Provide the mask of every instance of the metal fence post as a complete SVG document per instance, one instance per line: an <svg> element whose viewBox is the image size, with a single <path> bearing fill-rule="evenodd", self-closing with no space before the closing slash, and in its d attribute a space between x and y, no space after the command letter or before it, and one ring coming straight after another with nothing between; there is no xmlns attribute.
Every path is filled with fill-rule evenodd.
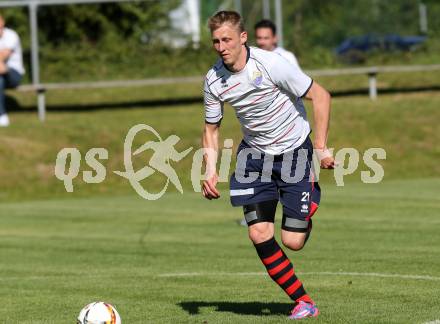
<svg viewBox="0 0 440 324"><path fill-rule="evenodd" d="M40 88L40 89L37 90L37 94L38 110L38 118L39 116L40 121L44 121L46 117L45 100L45 89Z"/></svg>
<svg viewBox="0 0 440 324"><path fill-rule="evenodd" d="M376 100L377 98L377 72L370 72L368 73L369 81L369 95L371 100Z"/></svg>
<svg viewBox="0 0 440 324"><path fill-rule="evenodd" d="M428 32L428 20L427 7L424 3L420 2L419 5L419 18L420 32L424 34L427 34Z"/></svg>
<svg viewBox="0 0 440 324"><path fill-rule="evenodd" d="M281 0L275 0L275 21L276 19L278 42L278 46L283 47L283 30L282 11L282 5Z"/></svg>
<svg viewBox="0 0 440 324"><path fill-rule="evenodd" d="M241 14L242 12L242 5L241 0L236 0L234 1L234 5L235 11L236 11Z"/></svg>
<svg viewBox="0 0 440 324"><path fill-rule="evenodd" d="M263 14L263 18L265 19L269 19L271 18L270 9L270 4L269 0L262 0Z"/></svg>
<svg viewBox="0 0 440 324"><path fill-rule="evenodd" d="M38 114L40 121L45 121L45 95L44 91L39 90L40 79L39 70L39 55L38 32L38 21L37 14L38 6L36 2L31 2L29 5L30 27L31 35L31 53L32 75L32 80L33 86L37 88L38 104Z"/></svg>

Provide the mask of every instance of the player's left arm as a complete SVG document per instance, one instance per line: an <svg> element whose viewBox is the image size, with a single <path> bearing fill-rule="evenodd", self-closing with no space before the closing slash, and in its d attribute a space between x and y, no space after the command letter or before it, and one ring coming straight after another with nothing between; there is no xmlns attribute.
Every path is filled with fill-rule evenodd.
<svg viewBox="0 0 440 324"><path fill-rule="evenodd" d="M327 141L329 128L331 105L331 97L328 91L316 82L314 80L311 86L305 95L305 98L311 100L312 102L314 118L314 147L320 162L321 167L325 169L331 169L335 167L335 161L332 155L327 148Z"/></svg>
<svg viewBox="0 0 440 324"><path fill-rule="evenodd" d="M315 125L314 126L315 133L314 146L322 168L334 168L335 162L331 154L326 147L330 116L330 94L321 86L307 75L297 66L290 64L284 60L273 60L270 69L270 75L272 80L276 85L292 95L300 98L304 97L312 101Z"/></svg>

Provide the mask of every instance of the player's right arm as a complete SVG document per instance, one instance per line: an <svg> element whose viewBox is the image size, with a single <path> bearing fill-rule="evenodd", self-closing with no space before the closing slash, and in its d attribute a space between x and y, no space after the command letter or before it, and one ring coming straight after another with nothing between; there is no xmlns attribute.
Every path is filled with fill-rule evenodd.
<svg viewBox="0 0 440 324"><path fill-rule="evenodd" d="M206 180L203 181L202 188L202 192L204 197L208 199L216 199L220 197L220 194L216 187L218 180L218 175L216 169L216 164L218 153L218 148L219 124L213 124L205 123L202 140L202 144L204 149L204 159L206 170Z"/></svg>
<svg viewBox="0 0 440 324"><path fill-rule="evenodd" d="M204 159L206 170L206 180L203 181L202 188L203 196L208 199L216 199L220 197L220 194L216 187L218 180L218 175L216 169L216 165L218 153L218 141L220 124L223 117L223 102L218 99L211 91L209 87L209 79L206 78L204 88L205 123L202 139L202 145L204 149Z"/></svg>

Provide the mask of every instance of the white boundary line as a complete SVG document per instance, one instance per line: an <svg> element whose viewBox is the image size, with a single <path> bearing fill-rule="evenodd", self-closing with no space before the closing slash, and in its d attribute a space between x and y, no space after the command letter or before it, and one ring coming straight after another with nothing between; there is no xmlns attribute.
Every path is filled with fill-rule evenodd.
<svg viewBox="0 0 440 324"><path fill-rule="evenodd" d="M297 274L302 275L319 275L342 276L360 276L367 277L390 278L408 279L417 280L440 281L440 277L431 276L427 275L413 275L397 274L375 273L346 272L303 272ZM261 276L268 274L265 272L238 272L234 273L220 272L214 272L210 273L204 272L184 272L180 273L170 273L160 274L156 277L190 277L213 276Z"/></svg>
<svg viewBox="0 0 440 324"><path fill-rule="evenodd" d="M333 276L352 276L365 277L388 278L393 278L413 280L440 281L440 277L425 275L413 275L397 274L377 273L345 272L327 272L298 272L297 274L301 276L313 275L322 276L326 275ZM167 273L155 275L150 274L140 275L143 277L168 278L203 277L217 276L232 277L255 276L267 276L267 272L190 272L183 272L179 273ZM9 277L4 275L0 277L0 281L13 280L31 280L46 279L52 277L59 277L55 275L50 275L14 277ZM93 274L91 275L84 275L88 278L93 277L103 278L103 275L97 274ZM430 324L440 324L440 320L436 320L433 322L427 322Z"/></svg>

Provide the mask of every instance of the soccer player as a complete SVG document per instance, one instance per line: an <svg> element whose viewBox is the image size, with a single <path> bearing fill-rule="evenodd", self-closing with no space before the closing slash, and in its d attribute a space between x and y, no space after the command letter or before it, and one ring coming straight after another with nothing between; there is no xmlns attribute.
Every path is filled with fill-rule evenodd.
<svg viewBox="0 0 440 324"><path fill-rule="evenodd" d="M275 24L271 21L267 19L264 19L255 24L254 28L255 32L256 45L260 48L268 51L272 51L280 55L286 59L290 63L295 65L299 67L298 61L293 53L284 49L284 48L277 46L278 39L277 38L277 29Z"/></svg>
<svg viewBox="0 0 440 324"><path fill-rule="evenodd" d="M268 51L272 51L280 55L290 63L300 68L297 60L294 54L276 45L278 41L276 31L276 25L272 21L267 19L263 19L255 24L254 29L255 33L256 45L260 48ZM238 222L242 226L247 226L247 222L245 218Z"/></svg>
<svg viewBox="0 0 440 324"><path fill-rule="evenodd" d="M210 200L219 198L220 194L216 187L218 176L216 169L219 131L225 102L230 103L241 125L244 139L238 147L237 168L231 177L230 190L232 206L243 206L244 214L248 224L249 237L253 243L258 255L271 277L295 303L290 318L295 319L318 316L318 308L296 276L292 263L274 238L274 218L278 201L282 203L283 213L281 240L285 247L295 251L302 249L312 229L311 217L318 206L320 195L318 183L314 182L311 167L313 148L309 135L311 130L301 98L304 97L312 101L315 125L314 140L322 168L333 168L335 164L333 157L326 148L330 110L330 94L295 66L280 58L278 54L247 46L247 35L240 15L233 11L220 11L209 19L213 47L220 58L206 75L204 86L205 123L202 139L205 150L206 178L202 185L203 196Z"/></svg>

